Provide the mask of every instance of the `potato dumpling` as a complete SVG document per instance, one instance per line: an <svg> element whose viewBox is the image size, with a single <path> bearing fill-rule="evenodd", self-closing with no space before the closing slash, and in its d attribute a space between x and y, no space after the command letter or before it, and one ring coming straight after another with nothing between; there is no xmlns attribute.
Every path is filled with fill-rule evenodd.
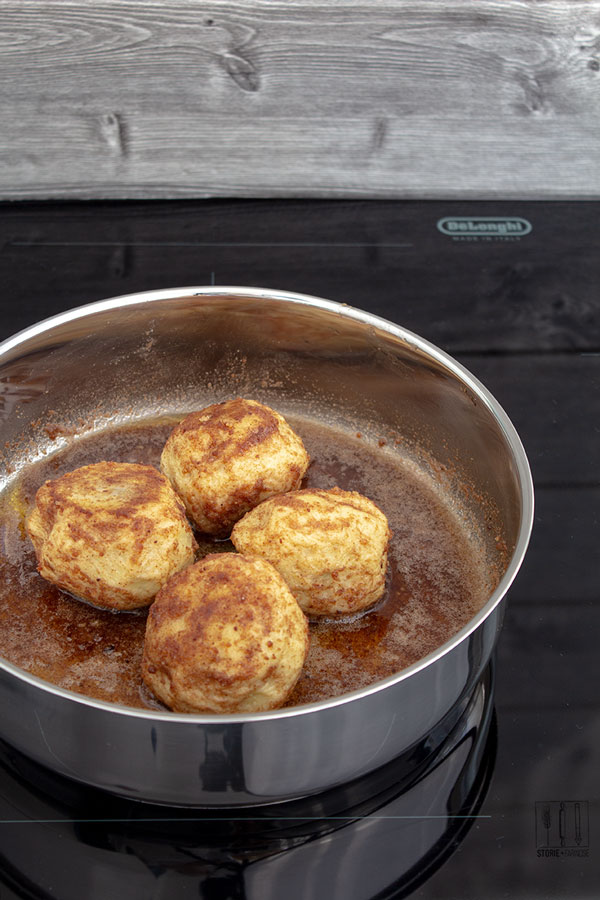
<svg viewBox="0 0 600 900"><path fill-rule="evenodd" d="M174 711L208 713L244 713L274 709L281 705L295 685L305 660L309 645L308 622L282 578L268 562L232 553L214 553L170 579L157 595L148 617L143 656L142 673L145 683L162 702Z"/></svg>
<svg viewBox="0 0 600 900"><path fill-rule="evenodd" d="M161 458L161 468L183 500L189 516L200 531L217 536L227 536L236 521L249 510L270 496L298 488L309 464L309 457L302 442L280 414L255 401L238 398L233 400L213 405L189 415L178 424L167 440Z"/></svg>
<svg viewBox="0 0 600 900"><path fill-rule="evenodd" d="M148 605L169 576L193 563L197 546L183 506L167 479L151 466L104 461L79 468L41 486L37 492L34 507L27 521L27 531L35 549L40 575L75 596L103 608L129 610Z"/></svg>
<svg viewBox="0 0 600 900"><path fill-rule="evenodd" d="M283 577L305 613L312 617L349 615L370 607L382 596L385 586L387 551L390 534L386 517L372 501L357 493L334 488L329 490L307 489L269 499L243 517L233 529L231 539L238 552L263 558L271 562Z"/></svg>

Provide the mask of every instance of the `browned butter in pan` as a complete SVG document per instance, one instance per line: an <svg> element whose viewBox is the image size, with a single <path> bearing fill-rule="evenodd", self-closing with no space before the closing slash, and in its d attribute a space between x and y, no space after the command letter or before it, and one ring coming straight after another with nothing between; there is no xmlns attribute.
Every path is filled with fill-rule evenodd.
<svg viewBox="0 0 600 900"><path fill-rule="evenodd" d="M353 489L372 499L387 515L393 534L390 546L387 591L375 609L352 621L311 623L311 649L302 675L286 706L331 698L368 685L397 672L439 647L472 618L489 596L499 578L491 572L483 546L457 511L453 500L437 487L433 478L401 453L335 427L289 416L290 423L301 436L312 459L304 487ZM104 700L137 707L161 708L141 682L140 669L146 612L116 613L99 610L74 599L44 581L36 570L35 554L25 531L25 519L39 485L79 466L105 459L158 465L161 450L174 423L164 421L125 426L73 440L69 446L26 468L0 501L2 548L0 559L0 655L29 672L66 689ZM200 553L234 549L229 542L200 541Z"/></svg>

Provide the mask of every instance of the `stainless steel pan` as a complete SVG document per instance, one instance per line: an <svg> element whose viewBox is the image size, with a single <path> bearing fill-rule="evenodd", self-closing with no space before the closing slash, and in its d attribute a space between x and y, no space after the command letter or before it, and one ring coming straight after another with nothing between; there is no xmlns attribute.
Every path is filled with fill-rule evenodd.
<svg viewBox="0 0 600 900"><path fill-rule="evenodd" d="M199 806L262 804L313 794L373 770L399 756L417 760L440 745L462 713L492 653L502 621L505 595L521 564L533 524L533 488L526 456L513 426L489 392L454 360L416 335L367 313L316 298L270 290L213 287L156 291L107 300L64 313L32 327L0 344L0 390L3 451L0 486L9 484L19 469L55 447L46 427L49 419L80 430L187 410L234 395L250 395L288 414L297 413L328 422L353 423L368 435L392 429L425 457L470 485L474 517L482 496L495 507L509 554L501 579L481 611L447 643L414 665L370 687L328 701L261 714L225 716L188 715L129 708L94 700L56 687L0 659L0 736L33 759L68 777L126 796L164 804Z"/></svg>

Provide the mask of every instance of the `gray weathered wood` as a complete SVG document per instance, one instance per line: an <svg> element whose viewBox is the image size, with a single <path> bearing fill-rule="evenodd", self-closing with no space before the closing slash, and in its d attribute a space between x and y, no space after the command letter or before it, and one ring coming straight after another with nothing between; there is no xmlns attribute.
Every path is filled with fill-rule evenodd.
<svg viewBox="0 0 600 900"><path fill-rule="evenodd" d="M0 0L0 198L242 196L534 197L600 197L600 0L525 0L433 0L418 2L380 2L373 0L208 3L192 0L135 3L112 0Z"/></svg>

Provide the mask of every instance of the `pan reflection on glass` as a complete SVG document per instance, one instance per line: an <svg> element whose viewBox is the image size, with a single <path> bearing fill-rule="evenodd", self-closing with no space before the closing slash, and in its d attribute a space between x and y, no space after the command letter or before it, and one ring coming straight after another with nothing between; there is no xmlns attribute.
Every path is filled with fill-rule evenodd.
<svg viewBox="0 0 600 900"><path fill-rule="evenodd" d="M459 847L473 823L487 818L481 809L493 770L496 742L493 702L493 668L489 667L443 747L410 762L394 761L363 778L310 799L235 811L171 809L109 797L101 791L74 784L35 764L7 747L0 756L5 787L0 797L4 860L0 874L5 883L27 884L40 890L50 885L59 900L73 900L84 883L88 900L105 900L112 890L135 900L155 896L171 900L185 895L271 900L284 896L299 900L305 897L366 900L393 890L395 897L406 896L436 871L446 858ZM211 750L218 770L222 770L222 751L217 745ZM32 853L38 861L34 885L30 885Z"/></svg>

